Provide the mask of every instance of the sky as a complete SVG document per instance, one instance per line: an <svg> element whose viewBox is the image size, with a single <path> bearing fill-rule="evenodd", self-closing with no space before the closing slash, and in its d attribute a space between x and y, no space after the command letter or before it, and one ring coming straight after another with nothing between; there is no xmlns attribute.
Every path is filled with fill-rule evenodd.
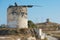
<svg viewBox="0 0 60 40"><path fill-rule="evenodd" d="M29 11L27 11L28 15L28 20L31 20L35 23L45 22L48 17L52 23L53 22L60 23L60 0L0 0L0 25L3 24L7 24L7 9L9 6L10 5L14 5L15 1L18 5L36 5L41 6L43 7L38 7L34 6L34 7L26 9Z"/></svg>

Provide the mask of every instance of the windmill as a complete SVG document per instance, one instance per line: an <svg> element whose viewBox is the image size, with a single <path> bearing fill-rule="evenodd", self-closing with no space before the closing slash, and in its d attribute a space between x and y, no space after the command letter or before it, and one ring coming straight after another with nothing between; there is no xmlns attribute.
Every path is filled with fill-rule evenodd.
<svg viewBox="0 0 60 40"><path fill-rule="evenodd" d="M41 7L43 6L33 5L20 5L19 7L15 1L15 6L11 5L9 6L7 10L8 10L7 13L7 22L9 27L13 27L16 28L14 27L23 28L28 28L28 24L27 13L27 8L37 7Z"/></svg>

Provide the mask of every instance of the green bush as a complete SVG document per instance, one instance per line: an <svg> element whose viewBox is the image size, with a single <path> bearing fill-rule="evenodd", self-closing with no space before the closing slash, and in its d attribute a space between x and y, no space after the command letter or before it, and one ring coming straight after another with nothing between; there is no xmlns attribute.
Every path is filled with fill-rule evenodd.
<svg viewBox="0 0 60 40"><path fill-rule="evenodd" d="M37 27L30 19L28 22L28 27L31 28L37 28Z"/></svg>

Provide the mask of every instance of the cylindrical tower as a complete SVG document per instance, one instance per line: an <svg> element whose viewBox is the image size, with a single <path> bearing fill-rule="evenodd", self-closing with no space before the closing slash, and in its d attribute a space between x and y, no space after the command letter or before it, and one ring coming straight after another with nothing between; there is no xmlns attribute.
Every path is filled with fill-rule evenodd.
<svg viewBox="0 0 60 40"><path fill-rule="evenodd" d="M7 23L8 27L13 28L28 28L28 24L27 13L27 7L17 6L15 3L15 6L9 6L7 10Z"/></svg>

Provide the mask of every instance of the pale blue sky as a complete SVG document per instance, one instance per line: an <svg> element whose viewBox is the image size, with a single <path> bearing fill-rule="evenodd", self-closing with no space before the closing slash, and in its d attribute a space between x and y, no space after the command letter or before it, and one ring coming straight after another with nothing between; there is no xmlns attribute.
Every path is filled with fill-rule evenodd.
<svg viewBox="0 0 60 40"><path fill-rule="evenodd" d="M28 19L31 20L36 23L38 22L42 22L46 21L47 17L48 19L49 17L50 21L58 23L60 23L60 0L0 0L0 24L7 24L7 9L9 5L14 5L14 4L16 1L18 5L31 5L29 4L34 5L39 5L44 7L38 7L28 8Z"/></svg>

